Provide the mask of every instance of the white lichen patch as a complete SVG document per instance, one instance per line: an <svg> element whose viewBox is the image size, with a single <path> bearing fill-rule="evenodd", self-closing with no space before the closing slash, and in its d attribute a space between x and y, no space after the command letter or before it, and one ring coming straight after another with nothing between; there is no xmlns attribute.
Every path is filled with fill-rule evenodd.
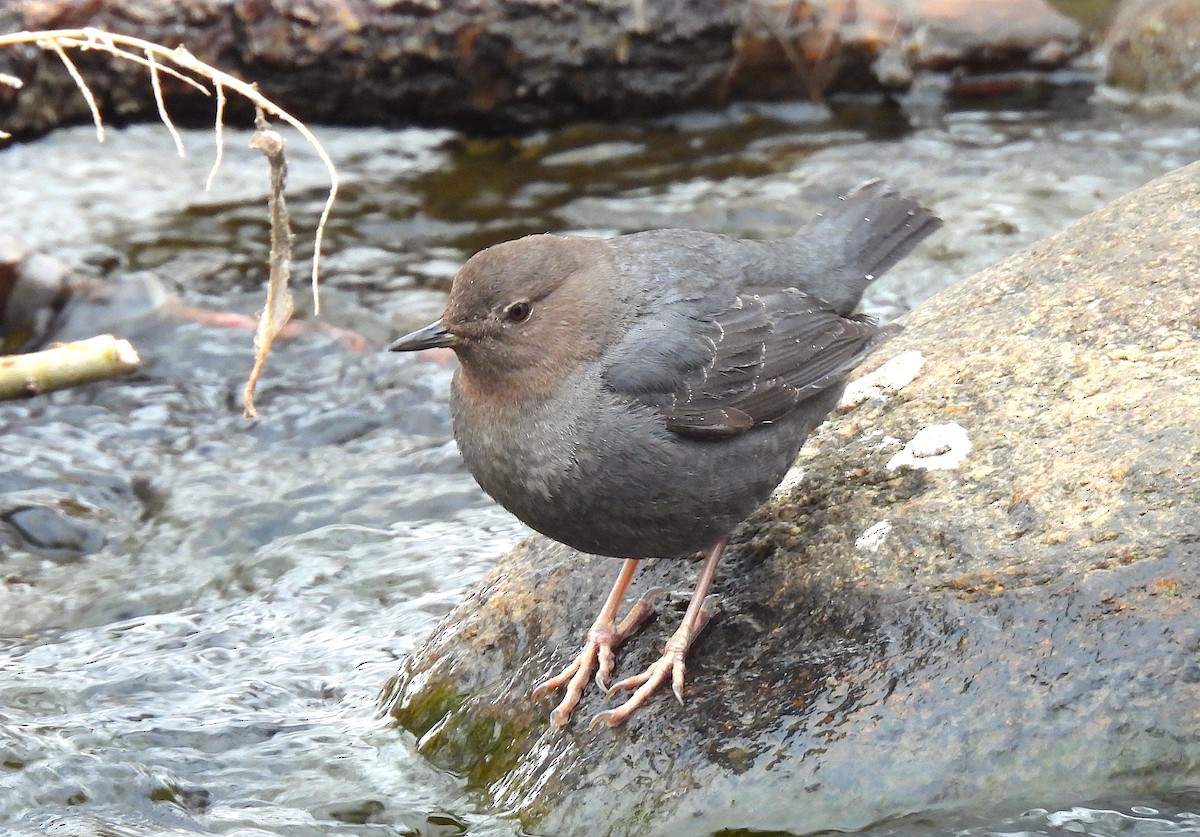
<svg viewBox="0 0 1200 837"><path fill-rule="evenodd" d="M866 529L855 541L855 548L874 552L879 549L892 529L892 524L887 519L874 524Z"/></svg>
<svg viewBox="0 0 1200 837"><path fill-rule="evenodd" d="M956 468L963 462L973 447L966 430L956 422L929 426L922 429L898 452L887 462L887 469L894 470L901 467L922 468L930 470Z"/></svg>
<svg viewBox="0 0 1200 837"><path fill-rule="evenodd" d="M798 466L793 466L785 475L783 479L773 492L772 495L778 497L783 496L790 492L795 486L801 482L804 476L804 469Z"/></svg>
<svg viewBox="0 0 1200 837"><path fill-rule="evenodd" d="M882 399L906 386L916 378L925 362L924 356L918 350L909 350L894 356L872 372L859 378L847 385L839 404L839 408L844 409L856 406L866 401Z"/></svg>

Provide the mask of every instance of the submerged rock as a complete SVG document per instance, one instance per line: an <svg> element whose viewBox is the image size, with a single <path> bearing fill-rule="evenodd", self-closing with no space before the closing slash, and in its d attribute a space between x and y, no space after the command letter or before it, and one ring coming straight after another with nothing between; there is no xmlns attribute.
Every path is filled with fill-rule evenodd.
<svg viewBox="0 0 1200 837"><path fill-rule="evenodd" d="M21 241L10 235L0 233L0 355L37 346L51 333L57 324L61 310L71 295L74 279L70 266L59 259L33 251Z"/></svg>
<svg viewBox="0 0 1200 837"><path fill-rule="evenodd" d="M877 378L811 438L801 456L802 475L738 531L716 584L721 609L693 648L684 707L661 693L618 730L586 730L587 718L610 703L591 689L567 729L555 732L528 694L539 679L574 654L619 567L617 561L581 555L536 536L509 553L406 663L385 691L386 707L431 762L465 777L488 809L514 812L531 831L557 835L703 835L726 829L842 831L918 811L1050 805L1151 787L1179 787L1200 778L1200 626L1195 565L1200 556L1199 290L1199 164L1172 173L921 305L906 319L907 330L869 362L901 377L891 388ZM658 620L624 647L617 675L635 672L656 656L680 615L665 606ZM658 585L687 590L696 566L688 561L646 561L634 594Z"/></svg>

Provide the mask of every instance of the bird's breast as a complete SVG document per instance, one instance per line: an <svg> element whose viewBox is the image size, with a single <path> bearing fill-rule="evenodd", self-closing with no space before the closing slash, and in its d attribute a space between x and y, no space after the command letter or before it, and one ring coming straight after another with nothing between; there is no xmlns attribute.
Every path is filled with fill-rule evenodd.
<svg viewBox="0 0 1200 837"><path fill-rule="evenodd" d="M694 553L728 532L767 495L784 473L803 437L782 428L760 431L751 447L749 438L712 442L685 439L667 430L661 416L649 407L618 398L597 377L571 380L551 399L515 404L479 404L456 386L452 401L455 435L466 465L483 489L522 521L547 536L586 552L625 557L670 557Z"/></svg>
<svg viewBox="0 0 1200 837"><path fill-rule="evenodd" d="M462 384L461 374L456 376L452 390L451 407L455 438L468 469L484 490L520 517L524 517L519 509L548 502L571 465L577 418L559 409L548 399L509 400L498 394L483 396Z"/></svg>

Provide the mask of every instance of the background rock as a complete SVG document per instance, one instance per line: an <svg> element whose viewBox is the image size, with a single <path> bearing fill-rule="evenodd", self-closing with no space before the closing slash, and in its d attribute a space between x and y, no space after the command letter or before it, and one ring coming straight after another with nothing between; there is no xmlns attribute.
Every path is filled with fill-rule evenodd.
<svg viewBox="0 0 1200 837"><path fill-rule="evenodd" d="M1103 47L1108 60L1107 81L1111 84L1137 92L1150 94L1179 93L1194 99L1200 94L1200 3L1196 0L1127 0L1121 6L1103 40Z"/></svg>
<svg viewBox="0 0 1200 837"><path fill-rule="evenodd" d="M955 71L955 85L967 84L973 73L987 72L991 90L1011 89L993 74L1006 71L1046 71L1062 66L1085 46L1078 26L1039 0L1012 0L977 5L959 0L781 1L629 0L479 2L475 0L340 0L326 4L293 0L132 0L99 4L57 0L12 0L0 7L0 33L91 26L172 46L182 44L202 60L259 85L262 92L301 119L346 124L400 125L418 122L457 126L473 132L509 131L576 120L635 117L724 104L731 98L816 99L842 92L904 91L921 70ZM14 134L37 134L63 123L90 120L86 105L56 55L30 46L0 48L0 70L26 82L20 92L0 85L0 125ZM144 68L94 52L74 56L108 119L115 121L156 118L156 106ZM165 75L162 84L172 114L185 123L211 123L214 102ZM244 104L231 102L231 119L244 115Z"/></svg>

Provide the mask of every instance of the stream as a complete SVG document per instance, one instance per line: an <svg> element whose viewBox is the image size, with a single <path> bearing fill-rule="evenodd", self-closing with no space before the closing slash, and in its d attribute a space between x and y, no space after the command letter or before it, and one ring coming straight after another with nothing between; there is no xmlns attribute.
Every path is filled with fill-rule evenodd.
<svg viewBox="0 0 1200 837"><path fill-rule="evenodd" d="M67 322L64 337L111 330L135 342L145 366L129 378L0 405L0 832L12 835L513 835L513 822L477 811L459 780L425 765L408 738L379 715L378 690L459 596L528 531L483 495L465 471L451 439L447 403L452 361L382 352L388 339L437 317L456 268L481 246L537 231L609 235L656 227L687 227L752 237L781 236L862 180L884 175L940 212L947 226L871 288L866 311L894 319L938 290L1064 227L1092 209L1196 157L1200 131L1187 116L1089 102L1081 89L1043 110L944 111L848 103L835 112L809 105L750 105L624 125L582 125L520 138L476 139L444 130L315 129L340 171L342 188L326 238L320 320L301 298L302 333L276 344L259 388L260 419L242 419L239 398L252 358L252 331L202 311L253 314L261 304L267 252L266 167L244 131L226 130L224 160L209 193L203 187L213 162L213 132L184 131L189 156L181 159L159 124L108 131L103 145L86 126L0 151L0 230L70 262L105 287L156 288L153 300L85 308ZM1147 794L1142 799L1048 801L1045 809L926 815L876 825L866 835L1118 834L1139 837L1200 829L1200 796ZM296 293L304 297L313 228L327 189L324 167L299 137L289 138L289 200L297 237ZM366 351L344 333L363 335Z"/></svg>

